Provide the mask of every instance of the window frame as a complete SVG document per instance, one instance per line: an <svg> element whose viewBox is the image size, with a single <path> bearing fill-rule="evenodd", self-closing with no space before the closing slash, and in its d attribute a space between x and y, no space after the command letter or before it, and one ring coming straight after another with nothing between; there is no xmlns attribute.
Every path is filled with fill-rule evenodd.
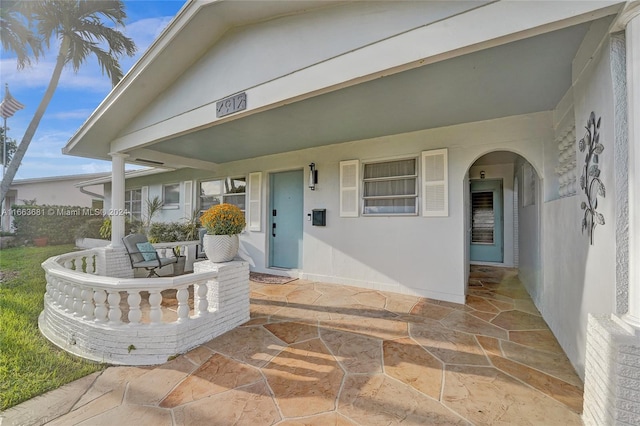
<svg viewBox="0 0 640 426"><path fill-rule="evenodd" d="M125 200L124 205L127 215L130 220L142 220L143 201L142 196L142 187L137 188L133 188L125 190ZM134 201L132 197L134 191L138 191L140 194L140 208L138 217L134 216L134 210L132 207Z"/></svg>
<svg viewBox="0 0 640 426"><path fill-rule="evenodd" d="M198 181L198 208L199 216L207 210L203 208L202 204L202 197L201 192L202 184L208 182L221 182L220 186L221 190L221 194L214 194L214 196L220 196L220 204L227 202L224 198L232 196L236 196L243 194L245 198L244 201L244 208L240 208L246 216L247 212L247 192L248 180L246 175L241 176L231 176L219 178L203 179ZM244 192L238 193L226 193L225 184L225 180L239 180L244 181ZM238 204L230 203L236 205Z"/></svg>
<svg viewBox="0 0 640 426"><path fill-rule="evenodd" d="M370 217L399 216L419 216L419 208L420 196L419 191L420 161L420 157L415 155L408 156L388 158L371 161L362 161L361 168L361 173L360 184L362 188L360 199L362 202L361 212L362 216ZM374 196L366 196L366 182L386 182L402 180L414 179L414 190L413 194ZM413 160L414 164L414 173L409 175L399 175L390 177L374 178L366 178L366 169L367 165L397 162ZM386 200L414 199L414 211L398 213L390 212L376 213L366 212L367 204L367 200Z"/></svg>
<svg viewBox="0 0 640 426"><path fill-rule="evenodd" d="M163 204L162 208L165 209L177 209L180 207L181 199L181 186L179 182L177 183L162 184L162 198ZM173 186L177 186L178 190L178 201L174 203L171 203L167 202L166 197L166 191L167 187L171 187Z"/></svg>

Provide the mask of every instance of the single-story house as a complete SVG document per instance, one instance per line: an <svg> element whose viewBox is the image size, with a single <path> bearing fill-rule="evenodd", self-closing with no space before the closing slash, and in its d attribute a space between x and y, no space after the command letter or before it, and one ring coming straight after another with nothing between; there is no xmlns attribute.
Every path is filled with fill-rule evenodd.
<svg viewBox="0 0 640 426"><path fill-rule="evenodd" d="M93 173L91 174L82 174L58 176L40 178L18 179L13 182L4 201L2 219L0 223L2 231L11 231L13 220L11 206L32 203L41 205L76 206L97 209L102 209L104 196L102 185L83 185L79 188L77 184L111 175L107 173Z"/></svg>
<svg viewBox="0 0 640 426"><path fill-rule="evenodd" d="M247 228L240 238L258 270L421 296L458 303L464 302L471 262L514 267L585 384L585 423L640 422L640 3L636 1L556 1L364 2L360 1L252 2L201 0L189 2L65 146L65 154L113 161L113 174L105 190L112 211L135 211L138 201L157 194L164 198L163 220L179 220L218 202L233 202L246 211ZM125 163L171 168L163 173L124 179ZM125 215L114 215L112 247L121 247Z"/></svg>

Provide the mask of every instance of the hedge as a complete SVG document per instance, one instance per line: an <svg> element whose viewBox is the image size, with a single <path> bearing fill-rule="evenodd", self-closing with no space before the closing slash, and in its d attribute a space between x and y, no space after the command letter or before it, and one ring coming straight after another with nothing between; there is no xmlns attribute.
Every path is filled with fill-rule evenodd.
<svg viewBox="0 0 640 426"><path fill-rule="evenodd" d="M12 207L13 225L15 230L16 238L24 240L33 240L34 238L47 237L48 241L51 245L74 243L78 229L86 222L92 219L101 218L101 211L97 209L92 209L87 207L73 206L45 205L14 205Z"/></svg>
<svg viewBox="0 0 640 426"><path fill-rule="evenodd" d="M155 222L150 225L148 232L148 238L151 243L162 242L191 241L197 239L197 226L191 222L184 223L176 222L171 222L165 223Z"/></svg>

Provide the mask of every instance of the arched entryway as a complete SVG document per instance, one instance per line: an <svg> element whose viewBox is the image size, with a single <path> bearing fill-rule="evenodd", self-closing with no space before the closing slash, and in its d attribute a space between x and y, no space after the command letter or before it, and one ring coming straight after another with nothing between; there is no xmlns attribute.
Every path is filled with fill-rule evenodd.
<svg viewBox="0 0 640 426"><path fill-rule="evenodd" d="M541 220L540 207L541 199L540 195L541 181L535 167L523 156L514 152L503 150L497 150L481 155L470 165L465 182L467 196L465 221L467 240L467 265L488 265L508 267L517 267L526 287L537 282L541 274L540 238Z"/></svg>

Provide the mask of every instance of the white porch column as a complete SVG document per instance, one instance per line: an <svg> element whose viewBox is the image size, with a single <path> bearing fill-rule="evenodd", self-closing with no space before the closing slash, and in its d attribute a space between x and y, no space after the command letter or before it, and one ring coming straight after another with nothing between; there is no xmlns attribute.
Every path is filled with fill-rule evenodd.
<svg viewBox="0 0 640 426"><path fill-rule="evenodd" d="M627 21L625 33L626 37L627 85L628 106L629 182L629 270L628 313L623 316L624 321L636 329L636 335L640 330L640 4L636 3L634 8L626 15Z"/></svg>
<svg viewBox="0 0 640 426"><path fill-rule="evenodd" d="M115 213L111 215L112 232L111 239L111 247L119 247L123 246L122 240L125 232L125 217L124 213L120 214L117 212L124 212L125 206L125 160L129 155L121 153L109 153L112 158L112 180L111 209Z"/></svg>

